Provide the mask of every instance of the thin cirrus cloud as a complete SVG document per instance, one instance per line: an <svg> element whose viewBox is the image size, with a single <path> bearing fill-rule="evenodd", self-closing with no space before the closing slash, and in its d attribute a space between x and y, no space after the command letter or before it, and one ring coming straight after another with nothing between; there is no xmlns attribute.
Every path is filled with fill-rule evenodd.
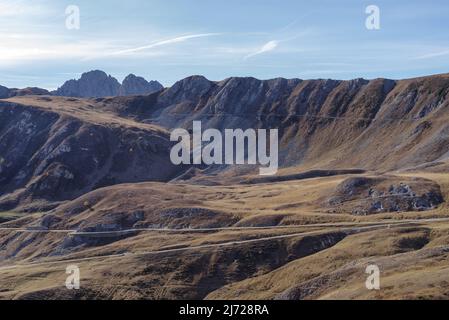
<svg viewBox="0 0 449 320"><path fill-rule="evenodd" d="M0 42L3 44L0 47L0 67L14 67L18 65L28 63L40 61L46 61L77 59L83 59L84 57L92 55L103 50L114 49L110 43L103 41L82 41L78 42L56 41L52 39L42 38L37 38L38 40L31 38L16 36L11 38L0 35Z"/></svg>
<svg viewBox="0 0 449 320"><path fill-rule="evenodd" d="M163 46L187 41L192 39L208 37L223 35L220 33L205 33L203 34L197 34L181 36L165 40L155 42L148 45L133 48L116 51L107 54L113 56L116 55L125 55L147 50Z"/></svg>
<svg viewBox="0 0 449 320"><path fill-rule="evenodd" d="M32 4L21 1L10 1L0 0L0 17L10 17L15 18L19 16L27 16L34 15L32 16L41 15L50 11L47 7L41 4L37 3Z"/></svg>
<svg viewBox="0 0 449 320"><path fill-rule="evenodd" d="M244 56L244 60L246 60L262 54L264 54L273 51L278 48L280 43L283 42L287 42L295 40L298 38L309 35L311 33L309 29L307 29L292 36L288 38L285 38L281 40L271 40L265 43L263 46L256 50ZM291 28L292 26L296 24L296 20L282 29L284 31ZM302 49L299 51L303 51Z"/></svg>
<svg viewBox="0 0 449 320"><path fill-rule="evenodd" d="M263 45L260 49L245 56L244 59L248 59L258 55L266 53L272 51L278 47L279 43L279 42L275 40L271 40Z"/></svg>
<svg viewBox="0 0 449 320"><path fill-rule="evenodd" d="M4 34L0 35L0 40L4 45L0 47L0 65L14 64L27 61L51 59L78 59L85 61L100 58L129 56L141 52L148 51L151 49L188 41L194 39L222 35L219 33L206 33L202 34L195 34L180 36L152 43L148 45L119 50L113 43L113 41L87 41L69 42L62 39L56 40L48 37L37 41L39 35L31 35L17 34L9 36ZM22 41L25 37L28 41Z"/></svg>
<svg viewBox="0 0 449 320"><path fill-rule="evenodd" d="M445 56L449 55L449 50L442 50L444 51L435 52L419 56L414 58L414 60L421 60L430 59L438 57Z"/></svg>

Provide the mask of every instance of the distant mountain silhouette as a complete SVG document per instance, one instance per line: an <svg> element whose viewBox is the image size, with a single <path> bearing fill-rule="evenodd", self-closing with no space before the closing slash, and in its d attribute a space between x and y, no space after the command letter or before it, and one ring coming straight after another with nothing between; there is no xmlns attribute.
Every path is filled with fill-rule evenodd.
<svg viewBox="0 0 449 320"><path fill-rule="evenodd" d="M3 99L12 97L16 96L33 95L50 95L50 92L44 89L35 87L28 87L23 89L9 88L2 86L0 86L0 99Z"/></svg>
<svg viewBox="0 0 449 320"><path fill-rule="evenodd" d="M121 84L113 77L100 70L96 70L84 73L79 80L71 80L67 81L52 94L59 96L80 97L98 97L117 96L140 95L150 94L162 90L163 86L158 81L146 81L143 77L138 77L132 74L128 75Z"/></svg>
<svg viewBox="0 0 449 320"><path fill-rule="evenodd" d="M135 76L134 74L129 74L123 81L121 86L119 90L119 96L137 95L148 94L162 90L163 86L157 81L149 81L149 82L142 77Z"/></svg>

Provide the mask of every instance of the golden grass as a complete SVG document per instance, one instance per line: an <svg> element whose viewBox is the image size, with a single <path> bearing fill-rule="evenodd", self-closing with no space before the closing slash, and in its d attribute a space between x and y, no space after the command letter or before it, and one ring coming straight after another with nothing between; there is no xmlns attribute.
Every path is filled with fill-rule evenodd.
<svg viewBox="0 0 449 320"><path fill-rule="evenodd" d="M18 298L35 291L45 296L47 291L57 292L57 296L71 295L64 287L66 262L59 260L97 257L91 260L73 262L81 268L83 285L89 296L103 299L118 298L127 299L138 298L157 299L161 298L256 299L271 299L296 287L313 286L318 287L306 294L305 299L390 299L413 298L446 298L447 286L443 275L449 266L449 258L440 248L449 245L449 222L423 222L414 226L395 226L353 234L321 251L291 260L292 251L303 236L268 241L189 250L173 253L144 254L144 252L174 248L217 244L303 232L315 231L323 235L342 228L334 226L304 226L313 223L361 223L448 216L446 203L434 210L422 212L390 213L360 217L344 214L328 214L320 206L320 199L330 193L346 176L333 177L255 185L207 186L149 183L120 185L105 189L99 201L94 203L91 209L71 218L70 222L75 224L86 219L102 219L102 215L116 211L125 211L152 205L156 207L192 205L231 213L241 219L241 225L250 225L273 220L280 215L282 225L298 224L297 228L285 230L227 230L212 232L180 233L142 232L134 236L100 246L88 247L60 256L44 258L64 240L64 235L41 235L38 241L22 252L15 261L5 261L3 265L19 264L13 269L0 269L1 298ZM382 270L381 291L368 291L364 286L366 266L371 263L379 264ZM446 199L449 194L449 174L433 174L423 173L403 175L424 177L438 182ZM31 262L30 257L37 261L52 263L41 265L25 265ZM131 254L118 257L100 257L121 252ZM0 240L12 236L7 232L0 232ZM30 236L22 235L22 242Z"/></svg>

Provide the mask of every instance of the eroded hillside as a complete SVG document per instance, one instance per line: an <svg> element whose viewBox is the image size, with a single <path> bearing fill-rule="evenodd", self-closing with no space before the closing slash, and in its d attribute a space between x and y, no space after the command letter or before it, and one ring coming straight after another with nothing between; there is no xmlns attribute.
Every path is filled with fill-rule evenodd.
<svg viewBox="0 0 449 320"><path fill-rule="evenodd" d="M0 102L0 297L24 299L46 298L114 299L257 298L280 299L354 298L447 298L447 282L443 274L447 270L449 177L448 173L449 131L449 75L395 81L383 79L350 81L281 79L262 81L251 78L232 78L215 83L199 76L187 78L164 90L150 95L91 99L39 96L14 97ZM190 129L194 120L202 121L203 128L251 128L280 129L280 170L276 176L260 177L252 166L174 166L170 160L169 130L179 127ZM364 291L365 266L371 263L381 265L386 287L381 293ZM69 291L64 287L65 269L68 263L80 265L84 284L80 291Z"/></svg>

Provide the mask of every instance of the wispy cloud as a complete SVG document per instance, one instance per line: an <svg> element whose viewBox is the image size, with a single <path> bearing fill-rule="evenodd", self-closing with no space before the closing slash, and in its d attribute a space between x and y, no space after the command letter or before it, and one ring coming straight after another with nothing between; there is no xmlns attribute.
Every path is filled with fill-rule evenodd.
<svg viewBox="0 0 449 320"><path fill-rule="evenodd" d="M308 29L307 29L300 32L296 32L296 34L291 35L287 38L285 34L284 35L280 34L285 32L278 32L271 36L277 40L271 40L267 42L261 47L254 50L245 56L244 55L244 60L254 57L258 55L270 52L278 48L281 43L285 42L289 42L297 39L301 37L309 35L312 32ZM296 20L281 29L284 31L293 27L298 21ZM304 51L301 49L293 49L296 51Z"/></svg>
<svg viewBox="0 0 449 320"><path fill-rule="evenodd" d="M275 40L271 40L263 45L263 46L256 51L245 56L244 59L248 59L255 56L272 51L278 47L279 42Z"/></svg>
<svg viewBox="0 0 449 320"><path fill-rule="evenodd" d="M104 39L100 41L99 40L71 41L62 37L42 36L39 34L0 34L0 61L0 66L15 65L25 62L59 59L79 59L79 61L87 61L100 58L129 57L134 55L140 53L146 56L160 56L167 55L167 52L159 50L150 50L187 41L198 38L210 37L221 35L218 33L213 33L195 34L180 36L154 42L148 45L125 49L117 45L117 41ZM176 49L175 53L180 51Z"/></svg>
<svg viewBox="0 0 449 320"><path fill-rule="evenodd" d="M7 66L12 67L19 64L47 60L47 61L64 60L83 59L84 57L92 55L98 52L110 50L114 48L111 44L105 41L80 41L76 42L60 41L44 40L37 37L33 40L28 38L26 42L19 38L13 39L0 36L0 41L2 45L0 48L0 66Z"/></svg>
<svg viewBox="0 0 449 320"><path fill-rule="evenodd" d="M22 16L36 15L40 15L49 11L47 7L41 4L37 3L32 4L29 2L22 1L0 0L0 17L14 17L14 18Z"/></svg>
<svg viewBox="0 0 449 320"><path fill-rule="evenodd" d="M280 28L278 32L285 32L291 29L296 25L302 20L311 14L312 13L308 12L298 17L294 20L289 23L281 28Z"/></svg>
<svg viewBox="0 0 449 320"><path fill-rule="evenodd" d="M207 37L218 36L222 34L220 33L206 33L202 34L197 34L182 36L177 37L164 40L155 42L148 45L133 48L112 52L108 55L124 55L146 50L167 45L169 45L177 43L184 42L191 39Z"/></svg>
<svg viewBox="0 0 449 320"><path fill-rule="evenodd" d="M449 55L449 49L445 50L444 50L427 54L415 57L414 60L419 60L430 59L443 56Z"/></svg>

